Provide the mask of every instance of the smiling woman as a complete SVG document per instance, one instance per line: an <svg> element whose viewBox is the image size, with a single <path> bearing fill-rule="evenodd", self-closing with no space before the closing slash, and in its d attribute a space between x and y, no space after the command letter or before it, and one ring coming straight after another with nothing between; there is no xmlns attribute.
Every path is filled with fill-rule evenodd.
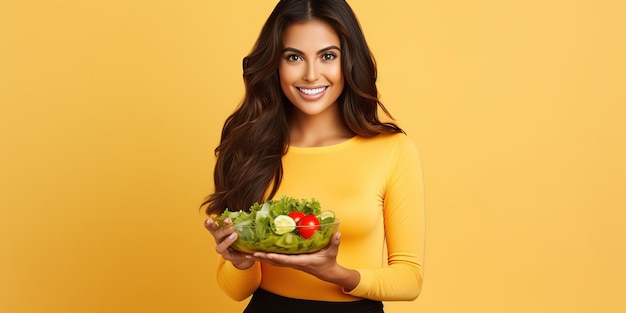
<svg viewBox="0 0 626 313"><path fill-rule="evenodd" d="M376 66L354 12L344 0L281 0L267 20L251 53L244 60L244 81L246 88L244 100L224 124L214 172L215 189L203 203L209 215L221 214L226 210L248 212L254 203L266 203L278 196L318 199L326 210L332 210L341 221L341 233L334 233L327 247L315 253L294 255L260 252L246 254L232 248L239 236L232 227L218 226L211 217L204 224L214 238L219 259L217 281L226 294L237 301L252 297L245 312L368 312L383 312L383 300L414 300L421 292L424 239L424 203L421 167L416 147L395 123L380 121L378 109L390 115L378 99ZM274 233L279 236L291 235L282 231ZM227 226L233 221L224 220Z"/></svg>

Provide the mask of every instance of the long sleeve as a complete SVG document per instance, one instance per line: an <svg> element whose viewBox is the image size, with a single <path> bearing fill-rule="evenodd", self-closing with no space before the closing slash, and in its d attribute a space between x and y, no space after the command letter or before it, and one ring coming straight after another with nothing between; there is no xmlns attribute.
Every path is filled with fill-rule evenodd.
<svg viewBox="0 0 626 313"><path fill-rule="evenodd" d="M217 270L217 282L220 287L228 296L237 301L241 301L247 298L256 290L260 283L261 279L261 268L259 263L257 261L251 268L244 270L239 270L230 262L225 260L219 255Z"/></svg>
<svg viewBox="0 0 626 313"><path fill-rule="evenodd" d="M359 269L361 281L357 287L349 293L352 295L377 300L412 300L418 297L421 291L423 280L423 274L425 223L424 195L423 176L418 154L414 145L407 141L400 141L391 152L395 159L386 188L384 200L384 222L387 251L387 266L379 269Z"/></svg>

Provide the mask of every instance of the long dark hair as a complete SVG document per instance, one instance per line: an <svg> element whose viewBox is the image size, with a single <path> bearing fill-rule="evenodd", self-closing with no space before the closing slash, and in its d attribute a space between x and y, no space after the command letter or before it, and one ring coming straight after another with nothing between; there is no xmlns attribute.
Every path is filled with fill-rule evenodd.
<svg viewBox="0 0 626 313"><path fill-rule="evenodd" d="M286 153L289 143L288 120L292 105L281 90L278 71L278 65L282 51L282 32L291 24L313 20L323 21L331 26L339 35L341 46L341 65L345 82L344 89L338 100L340 111L347 126L356 134L363 137L371 137L383 133L399 133L404 131L392 122L381 122L378 117L379 108L391 119L391 115L378 99L376 64L354 13L345 0L281 0L268 18L251 52L243 61L243 76L245 87L245 97L235 112L226 119L221 136L221 142L215 150L217 160L214 171L215 191L202 202L207 214L218 214L226 209L247 211L254 202L261 202L274 197L282 178L282 156Z"/></svg>

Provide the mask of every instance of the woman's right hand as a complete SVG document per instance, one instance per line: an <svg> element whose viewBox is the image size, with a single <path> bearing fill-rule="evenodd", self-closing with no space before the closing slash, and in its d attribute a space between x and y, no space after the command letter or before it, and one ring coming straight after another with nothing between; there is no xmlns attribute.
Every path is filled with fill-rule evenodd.
<svg viewBox="0 0 626 313"><path fill-rule="evenodd" d="M229 246L237 240L237 234L232 226L232 221L229 219L224 220L225 226L218 227L213 219L209 218L203 223L207 229L214 238L216 243L215 251L219 254L226 260L230 261L237 269L244 270L250 268L256 261L249 255L236 251Z"/></svg>

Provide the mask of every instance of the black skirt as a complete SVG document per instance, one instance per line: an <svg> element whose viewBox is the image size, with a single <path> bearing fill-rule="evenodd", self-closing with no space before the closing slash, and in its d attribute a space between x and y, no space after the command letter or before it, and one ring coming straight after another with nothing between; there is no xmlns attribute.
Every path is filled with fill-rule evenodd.
<svg viewBox="0 0 626 313"><path fill-rule="evenodd" d="M297 299L280 296L262 289L257 289L254 293L248 305L243 313L336 313L384 313L383 302L366 299L348 302L335 302Z"/></svg>

